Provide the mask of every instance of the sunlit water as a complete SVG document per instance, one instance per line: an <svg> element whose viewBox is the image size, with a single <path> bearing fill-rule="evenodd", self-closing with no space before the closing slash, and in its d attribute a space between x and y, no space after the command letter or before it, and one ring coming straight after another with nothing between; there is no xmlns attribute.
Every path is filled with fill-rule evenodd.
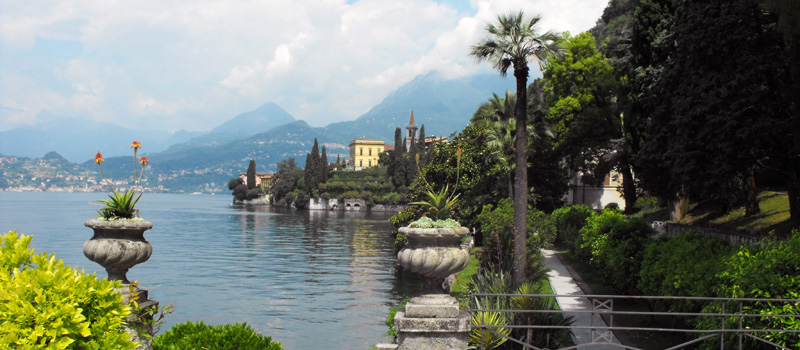
<svg viewBox="0 0 800 350"><path fill-rule="evenodd" d="M404 291L396 276L392 240L388 234L392 226L387 220L391 213L372 214L316 211L297 211L264 207L243 208L231 206L229 196L201 196L147 193L138 205L143 216L155 226L144 234L154 247L150 260L130 270L127 278L138 281L163 305L173 301L176 305L175 312L167 317L163 330L174 324L189 320L200 320L215 324L245 322L284 345L285 349L331 348L336 349L364 349L385 339L386 326L384 322L389 306L397 303ZM84 257L81 246L93 233L82 224L99 208L92 201L104 197L102 193L22 193L0 192L0 232L17 229L19 233L32 234L35 250L53 253L69 265L107 276L102 268Z"/></svg>

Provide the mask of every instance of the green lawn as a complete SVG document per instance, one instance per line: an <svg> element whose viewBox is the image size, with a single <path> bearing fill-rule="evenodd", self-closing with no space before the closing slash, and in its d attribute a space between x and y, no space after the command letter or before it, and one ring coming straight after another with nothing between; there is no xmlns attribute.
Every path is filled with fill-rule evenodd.
<svg viewBox="0 0 800 350"><path fill-rule="evenodd" d="M467 288L472 278L478 271L478 266L479 264L474 247L470 252L470 259L469 263L466 268L457 274L457 279L455 284L451 288L451 295L458 297L458 296L462 295L467 292Z"/></svg>
<svg viewBox="0 0 800 350"><path fill-rule="evenodd" d="M714 206L708 203L693 204L683 222L690 224L699 224L739 230L764 235L768 234L773 230L779 234L788 234L792 228L799 227L790 221L789 204L787 194L782 192L763 191L758 194L760 213L749 217L745 217L745 207L739 207L727 213L721 214L715 210Z"/></svg>

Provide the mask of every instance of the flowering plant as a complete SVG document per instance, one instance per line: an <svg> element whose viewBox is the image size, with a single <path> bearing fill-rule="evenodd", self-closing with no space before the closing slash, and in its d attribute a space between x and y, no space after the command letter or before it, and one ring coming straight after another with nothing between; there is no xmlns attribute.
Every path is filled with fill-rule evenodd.
<svg viewBox="0 0 800 350"><path fill-rule="evenodd" d="M436 220L444 220L451 219L459 196L457 190L458 180L460 175L461 148L457 148L456 155L457 166L456 185L452 193L448 193L449 185L447 185L438 192L434 190L432 186L428 183L419 167L419 154L416 155L417 168L421 178L426 186L427 190L424 194L428 197L428 201L411 202L410 204L423 206L426 212L424 215Z"/></svg>
<svg viewBox="0 0 800 350"><path fill-rule="evenodd" d="M118 192L102 171L101 163L105 160L102 155L98 150L94 160L97 165L104 180L113 193L109 195L109 200L97 200L105 206L99 210L97 215L104 219L109 220L125 219L132 220L140 219L139 212L135 207L142 195L143 190L140 187L138 197L136 194L137 187L139 187L141 177L143 174L145 165L149 162L147 157L137 157L138 149L141 148L141 143L137 141L133 141L131 147L134 151L135 185L131 188L124 192ZM141 165L141 172L138 166Z"/></svg>

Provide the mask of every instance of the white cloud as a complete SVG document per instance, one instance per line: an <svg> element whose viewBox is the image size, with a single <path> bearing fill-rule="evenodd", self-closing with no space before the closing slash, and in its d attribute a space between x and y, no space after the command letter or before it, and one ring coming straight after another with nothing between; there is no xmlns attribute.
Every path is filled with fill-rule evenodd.
<svg viewBox="0 0 800 350"><path fill-rule="evenodd" d="M154 124L138 126L157 128L207 130L232 117L273 100L296 117L316 126L358 117L399 86L424 73L437 70L449 77L465 76L483 69L468 57L469 46L481 38L484 25L498 14L520 9L543 15L542 28L576 33L592 27L608 1L602 0L471 0L468 7L452 8L445 0L359 0L349 4L342 0L299 1L295 0L238 1L215 0L67 1L24 1L0 0L0 109L0 129L19 124L23 114L28 117L44 111L129 125L133 121ZM75 48L66 58L56 41Z"/></svg>

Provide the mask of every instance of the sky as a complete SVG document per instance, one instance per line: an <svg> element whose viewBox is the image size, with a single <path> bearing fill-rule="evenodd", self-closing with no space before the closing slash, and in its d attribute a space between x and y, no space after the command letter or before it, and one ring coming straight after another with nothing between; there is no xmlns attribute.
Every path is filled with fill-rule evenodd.
<svg viewBox="0 0 800 350"><path fill-rule="evenodd" d="M540 30L577 34L593 27L609 0L322 0L308 1L286 0L88 0L0 0L0 131L42 123L61 117L72 117L112 123L134 129L206 131L239 114L254 109L267 102L275 102L296 118L315 126L356 119L402 85L422 74L437 71L450 79L492 71L488 63L479 64L468 56L470 46L485 37L485 26L500 14L519 11L542 15Z"/></svg>

